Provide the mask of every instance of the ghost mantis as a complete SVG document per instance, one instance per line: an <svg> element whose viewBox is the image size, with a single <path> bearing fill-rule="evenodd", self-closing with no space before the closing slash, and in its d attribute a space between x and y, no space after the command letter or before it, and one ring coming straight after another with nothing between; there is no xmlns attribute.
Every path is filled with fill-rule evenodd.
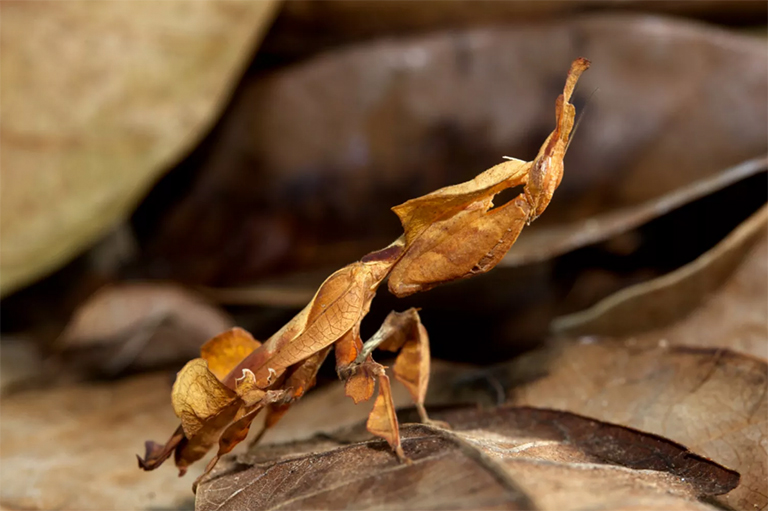
<svg viewBox="0 0 768 511"><path fill-rule="evenodd" d="M257 413L266 412L265 424L257 439L280 420L290 406L315 384L316 374L333 347L338 376L345 381L345 393L357 403L371 399L378 386L378 393L366 426L372 434L386 440L399 460L409 462L401 444L389 378L384 367L372 359L374 348L399 352L391 372L409 390L422 421L431 422L424 406L430 368L429 339L416 309L391 313L377 333L363 343L359 328L381 283L388 278L389 291L400 298L445 283L490 271L503 258L524 227L544 212L563 176L563 158L574 126L575 108L569 101L579 77L589 66L589 61L580 57L572 63L563 92L556 100L556 125L532 162L508 159L464 183L447 187L394 207L405 233L385 248L370 254L328 276L308 305L263 344L257 341L247 332L237 327L216 336L201 347L201 357L188 362L178 374L172 390L172 405L181 423L165 445L147 441L145 458L138 458L141 469L154 470L173 454L181 475L217 444L218 451L194 486L213 469L220 457L244 440ZM493 197L501 191L516 186L524 186L523 192L506 204L493 208Z"/></svg>

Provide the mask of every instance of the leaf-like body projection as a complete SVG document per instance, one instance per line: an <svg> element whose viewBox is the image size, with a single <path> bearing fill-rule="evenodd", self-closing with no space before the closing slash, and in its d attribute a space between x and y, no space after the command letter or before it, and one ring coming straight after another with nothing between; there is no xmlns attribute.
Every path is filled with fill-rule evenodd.
<svg viewBox="0 0 768 511"><path fill-rule="evenodd" d="M413 308L401 313L393 312L386 318L382 328L389 328L392 332L388 339L380 345L381 349L392 351L400 351L393 368L394 375L408 390L413 400L418 404L423 403L426 395L430 366L429 338L426 329L423 325L415 308Z"/></svg>
<svg viewBox="0 0 768 511"><path fill-rule="evenodd" d="M244 330L236 327L222 333L214 337L205 343L201 348L201 358L205 359L208 364L208 368L217 378L221 380L248 355L258 348L261 344L252 337L251 334Z"/></svg>
<svg viewBox="0 0 768 511"><path fill-rule="evenodd" d="M390 380L384 373L379 376L379 394L376 399L373 409L366 424L367 429L373 434L385 439L397 454L400 459L405 459L400 443L400 437L397 419L391 393Z"/></svg>
<svg viewBox="0 0 768 511"><path fill-rule="evenodd" d="M172 400L174 411L180 419L187 438L193 437L202 429L207 421L216 415L235 398L236 393L222 384L208 368L206 361L202 359L194 359L186 364L184 368L180 371L172 389Z"/></svg>
<svg viewBox="0 0 768 511"><path fill-rule="evenodd" d="M180 419L185 438L176 450L176 464L183 475L187 466L203 457L218 440L221 433L235 418L241 406L241 402L237 398L237 393L220 382L208 368L207 363L204 359L199 358L191 361L180 371L174 384L171 397L174 411Z"/></svg>
<svg viewBox="0 0 768 511"><path fill-rule="evenodd" d="M545 210L562 178L564 157L574 122L575 108L569 101L579 76L590 66L586 59L578 59L572 64L563 93L556 101L556 128L545 141L534 161L528 162L513 159L489 169L470 181L441 189L393 208L404 228L407 243L404 255L391 271L388 289L397 296L401 297L429 289L443 283L487 272L497 264L516 240L524 225L535 219ZM524 192L514 199L492 210L494 196L503 190L525 184Z"/></svg>

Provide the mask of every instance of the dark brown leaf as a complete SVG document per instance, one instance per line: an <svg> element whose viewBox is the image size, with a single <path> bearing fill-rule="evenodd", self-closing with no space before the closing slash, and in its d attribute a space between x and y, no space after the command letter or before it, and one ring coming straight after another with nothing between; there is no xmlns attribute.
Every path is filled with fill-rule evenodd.
<svg viewBox="0 0 768 511"><path fill-rule="evenodd" d="M768 206L765 206L715 247L691 263L669 274L625 289L603 300L588 310L557 319L552 327L560 333L572 335L631 335L674 325L657 334L669 343L693 346L726 347L768 359L768 333L766 329L766 312L768 308L768 238Z"/></svg>
<svg viewBox="0 0 768 511"><path fill-rule="evenodd" d="M504 155L531 159L552 125L551 101L562 87L561 73L578 53L587 55L599 66L585 76L573 100L580 107L598 87L568 155L568 172L549 211L520 241L539 230L562 225L588 227L587 219L627 208L647 209L650 202L768 151L768 60L764 41L689 22L648 16L602 16L505 28L444 33L395 41L369 43L325 54L245 83L214 141L210 159L187 197L161 221L151 244L155 253L178 278L218 285L239 284L280 270L340 265L388 242L399 233L387 208L440 187L469 179ZM575 240L553 242L552 251L567 250L595 239L584 232ZM524 257L550 257L550 250ZM661 47L666 58L656 58Z"/></svg>
<svg viewBox="0 0 768 511"><path fill-rule="evenodd" d="M456 432L411 425L403 428L405 449L413 464L398 464L377 440L345 445L345 437L354 442L360 431L274 447L271 460L258 451L221 470L218 476L200 488L196 507L197 511L241 509L338 509L352 506L357 509L578 509L642 507L648 509L707 509L697 498L726 492L738 483L738 475L667 440L640 432L562 412L529 408L501 408L489 410L461 409L440 414L440 418L451 422Z"/></svg>
<svg viewBox="0 0 768 511"><path fill-rule="evenodd" d="M768 367L764 361L722 349L673 346L661 331L638 338L608 339L589 337L554 344L551 348L522 357L493 375L508 382L510 403L518 405L533 405L563 410L661 435L740 473L742 477L740 486L718 500L737 510L765 509L768 503L764 484L768 473L768 400ZM530 381L510 386L509 378Z"/></svg>
<svg viewBox="0 0 768 511"><path fill-rule="evenodd" d="M370 0L363 2L343 0L316 2L309 0L292 0L283 5L274 27L267 36L261 49L271 61L277 58L304 58L335 46L354 44L364 39L387 37L393 34L404 35L444 29L459 29L478 26L496 26L502 23L529 23L544 19L573 17L580 14L617 8L616 0L550 0L545 2L480 0L456 0L436 3L422 2L393 2L386 0ZM762 2L745 0L683 1L623 0L619 5L622 10L660 13L714 21L720 23L751 24L764 23L768 10Z"/></svg>

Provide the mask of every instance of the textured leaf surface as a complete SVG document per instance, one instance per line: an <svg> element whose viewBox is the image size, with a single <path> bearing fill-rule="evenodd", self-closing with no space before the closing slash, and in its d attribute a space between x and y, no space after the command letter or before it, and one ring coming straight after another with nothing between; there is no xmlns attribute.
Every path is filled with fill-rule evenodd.
<svg viewBox="0 0 768 511"><path fill-rule="evenodd" d="M150 474L137 471L135 461L136 448L149 436L166 437L179 422L169 406L170 381L166 373L124 378L117 382L64 385L54 388L34 389L3 397L0 425L0 462L3 468L0 502L7 509L60 509L83 510L168 508L173 509L190 509L194 506L188 478L178 478L176 471L171 468ZM203 466L191 466L189 475L195 477L202 471Z"/></svg>
<svg viewBox="0 0 768 511"><path fill-rule="evenodd" d="M2 151L2 291L3 295L56 268L77 254L128 214L155 179L197 142L219 112L262 32L271 20L275 1L260 2L126 3L93 3L80 1L60 3L8 2L2 9L2 92L0 106L3 110Z"/></svg>
<svg viewBox="0 0 768 511"><path fill-rule="evenodd" d="M414 459L412 464L399 464L379 441L359 441L361 430L260 450L219 471L219 475L200 488L196 505L197 511L245 509L336 509L350 506L359 509L586 509L603 508L620 509L638 506L647 509L714 509L697 501L698 497L726 492L738 483L738 475L673 443L651 435L567 413L530 408L502 408L483 411L463 409L442 413L439 417L454 425L454 432L413 425L403 427L405 452Z"/></svg>
<svg viewBox="0 0 768 511"><path fill-rule="evenodd" d="M510 402L519 405L535 405L568 411L657 434L687 446L691 450L739 472L742 476L741 485L720 499L725 504L739 510L765 509L768 505L764 483L768 473L768 402L765 398L768 390L768 366L765 361L723 349L676 346L661 331L646 336L621 339L599 339L591 337L556 345L549 350L521 358L506 369L513 379L530 375L531 382L510 387Z"/></svg>

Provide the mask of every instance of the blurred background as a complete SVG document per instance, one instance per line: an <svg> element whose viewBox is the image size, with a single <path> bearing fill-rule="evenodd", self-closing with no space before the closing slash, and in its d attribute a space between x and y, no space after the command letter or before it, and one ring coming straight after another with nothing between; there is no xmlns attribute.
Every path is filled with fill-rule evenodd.
<svg viewBox="0 0 768 511"><path fill-rule="evenodd" d="M170 469L161 477L137 472L130 457L149 433L166 436L174 422L168 395L174 373L211 336L235 324L264 340L303 307L328 274L397 238L402 229L390 208L408 199L469 178L510 156L530 161L554 125L554 106L572 59L582 56L593 61L573 97L581 121L567 155L564 179L547 212L525 231L503 262L491 273L397 301L382 288L364 325L363 336L370 335L389 311L419 306L437 360L484 365L504 361L543 343L557 317L585 310L618 291L662 276L693 262L764 205L767 197L768 93L767 3L760 1L342 1L173 1L165 2L2 1L0 25L0 238L2 449L2 506L12 509L176 508L190 505L189 477L179 483ZM329 366L320 383L336 378ZM93 473L104 479L94 489Z"/></svg>

